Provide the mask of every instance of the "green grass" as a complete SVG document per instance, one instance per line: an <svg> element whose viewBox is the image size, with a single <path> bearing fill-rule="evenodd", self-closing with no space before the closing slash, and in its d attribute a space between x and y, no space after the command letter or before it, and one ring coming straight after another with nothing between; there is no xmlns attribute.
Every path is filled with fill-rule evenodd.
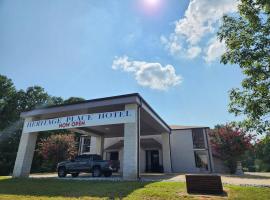
<svg viewBox="0 0 270 200"><path fill-rule="evenodd" d="M228 186L224 187L226 194L222 196L190 195L186 193L186 188L185 183L177 182L121 182L99 181L87 181L65 180L52 179L48 178L40 179L12 179L9 177L0 177L0 200L29 200L38 199L42 200L87 199L143 199L147 200L176 199L210 199L208 200L217 199L247 199L270 200L270 188L247 187L235 186Z"/></svg>

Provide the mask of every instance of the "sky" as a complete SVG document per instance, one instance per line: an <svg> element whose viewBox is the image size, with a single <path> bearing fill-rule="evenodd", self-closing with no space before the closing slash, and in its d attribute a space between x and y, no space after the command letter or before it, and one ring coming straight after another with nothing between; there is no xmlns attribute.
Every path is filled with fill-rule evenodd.
<svg viewBox="0 0 270 200"><path fill-rule="evenodd" d="M217 39L216 35L223 14L233 14L238 6L236 0L120 0L23 0L0 0L0 74L5 75L12 79L17 89L25 89L30 86L37 85L42 86L51 95L66 98L73 96L91 99L138 92L168 124L213 126L219 124L237 120L233 114L228 113L229 90L235 87L239 87L243 76L238 66L220 64L220 56L226 49L224 43Z"/></svg>

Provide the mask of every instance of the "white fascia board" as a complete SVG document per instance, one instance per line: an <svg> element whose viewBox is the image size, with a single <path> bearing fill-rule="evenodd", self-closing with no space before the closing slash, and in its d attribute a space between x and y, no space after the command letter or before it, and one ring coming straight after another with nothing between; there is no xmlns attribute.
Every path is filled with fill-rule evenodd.
<svg viewBox="0 0 270 200"><path fill-rule="evenodd" d="M22 112L20 116L23 118L34 117L39 115L43 115L55 113L70 112L68 111L82 110L86 109L91 108L106 106L110 106L122 104L126 104L137 103L136 98L136 96L131 96L127 97L123 97L112 99L107 99L98 101L92 101L83 103L67 105L52 107L37 109L25 112Z"/></svg>

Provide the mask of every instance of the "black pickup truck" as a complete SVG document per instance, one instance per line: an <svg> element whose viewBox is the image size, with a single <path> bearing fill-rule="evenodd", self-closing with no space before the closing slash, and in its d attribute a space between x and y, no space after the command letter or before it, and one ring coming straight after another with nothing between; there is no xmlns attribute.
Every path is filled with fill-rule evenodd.
<svg viewBox="0 0 270 200"><path fill-rule="evenodd" d="M61 162L57 164L57 169L59 178L60 177L64 177L68 174L72 174L72 177L76 177L78 176L80 172L92 173L93 178L94 177L99 177L103 174L106 178L107 177L111 176L113 171L115 171L118 166L117 166L111 161L106 160L102 160L101 155L92 154L90 155L81 155L77 156L73 159L66 161Z"/></svg>

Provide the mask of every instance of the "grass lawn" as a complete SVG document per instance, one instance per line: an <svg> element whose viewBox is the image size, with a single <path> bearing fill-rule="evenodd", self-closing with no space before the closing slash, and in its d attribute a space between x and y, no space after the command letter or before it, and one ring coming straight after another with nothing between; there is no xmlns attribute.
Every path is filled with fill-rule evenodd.
<svg viewBox="0 0 270 200"><path fill-rule="evenodd" d="M222 196L190 195L186 193L185 183L177 182L123 182L89 181L62 180L46 178L42 179L12 179L9 177L0 177L0 200L15 200L38 199L43 200L86 199L143 199L147 200L174 199L236 199L255 200L253 199L262 200L270 200L270 188L247 187L235 186L228 186L224 187L227 194Z"/></svg>

